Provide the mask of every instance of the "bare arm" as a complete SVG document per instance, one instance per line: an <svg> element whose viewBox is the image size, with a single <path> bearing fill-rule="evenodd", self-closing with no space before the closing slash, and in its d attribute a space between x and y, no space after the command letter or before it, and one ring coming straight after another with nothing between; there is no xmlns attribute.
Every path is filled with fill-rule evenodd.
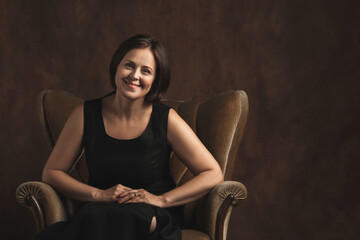
<svg viewBox="0 0 360 240"><path fill-rule="evenodd" d="M162 195L165 203L165 207L169 207L173 206L182 205L198 199L202 197L218 184L223 181L223 177L221 169L217 162L214 158L183 119L172 109L170 108L168 124L168 139L172 147L174 152L179 158L189 169L195 176L194 178L180 186Z"/></svg>
<svg viewBox="0 0 360 240"><path fill-rule="evenodd" d="M82 149L83 125L84 114L83 113L84 106L81 104L74 110L68 119L54 147L44 168L42 176L42 180L55 188L66 196L70 198L82 201L115 201L117 197L126 187L118 185L108 190L101 190L78 181L67 174L67 173L79 155Z"/></svg>

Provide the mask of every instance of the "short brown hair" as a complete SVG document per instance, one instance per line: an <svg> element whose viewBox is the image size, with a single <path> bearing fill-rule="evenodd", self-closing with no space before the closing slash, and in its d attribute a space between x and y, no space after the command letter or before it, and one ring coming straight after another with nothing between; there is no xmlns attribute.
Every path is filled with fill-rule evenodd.
<svg viewBox="0 0 360 240"><path fill-rule="evenodd" d="M162 94L166 92L169 86L170 82L170 64L168 55L163 45L158 41L146 34L139 34L129 38L122 43L120 45L113 55L110 65L110 79L112 87L116 90L115 77L117 69L119 64L123 58L130 50L138 48L149 48L153 53L155 59L156 67L156 75L150 90L145 97L145 101L150 102L160 101Z"/></svg>

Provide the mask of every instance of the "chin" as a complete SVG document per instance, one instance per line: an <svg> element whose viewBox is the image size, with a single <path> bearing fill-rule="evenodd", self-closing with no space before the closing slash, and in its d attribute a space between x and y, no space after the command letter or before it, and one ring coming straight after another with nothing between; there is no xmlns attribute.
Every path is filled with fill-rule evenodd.
<svg viewBox="0 0 360 240"><path fill-rule="evenodd" d="M145 99L145 95L140 95L137 93L133 92L125 91L122 89L117 89L118 94L119 93L125 98L129 100L134 100Z"/></svg>

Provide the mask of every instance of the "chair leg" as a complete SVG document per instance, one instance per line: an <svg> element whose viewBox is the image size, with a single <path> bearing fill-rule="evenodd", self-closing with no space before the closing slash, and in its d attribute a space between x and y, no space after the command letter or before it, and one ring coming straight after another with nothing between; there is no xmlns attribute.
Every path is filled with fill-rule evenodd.
<svg viewBox="0 0 360 240"><path fill-rule="evenodd" d="M226 215L227 212L234 198L234 196L235 195L231 194L227 196L221 206L218 213L216 223L216 227L215 234L216 240L225 240L223 239L224 233L224 223Z"/></svg>
<svg viewBox="0 0 360 240"><path fill-rule="evenodd" d="M26 200L31 207L31 209L35 219L37 232L44 230L45 226L45 224L44 215L39 203L35 197L33 197L35 196L31 194L26 197Z"/></svg>

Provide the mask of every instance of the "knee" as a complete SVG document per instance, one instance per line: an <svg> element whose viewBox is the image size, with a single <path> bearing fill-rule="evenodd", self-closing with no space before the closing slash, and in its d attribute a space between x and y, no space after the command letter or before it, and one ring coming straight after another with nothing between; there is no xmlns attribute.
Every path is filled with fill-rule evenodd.
<svg viewBox="0 0 360 240"><path fill-rule="evenodd" d="M153 233L155 231L157 224L156 216L155 215L152 219L150 226L150 233Z"/></svg>

